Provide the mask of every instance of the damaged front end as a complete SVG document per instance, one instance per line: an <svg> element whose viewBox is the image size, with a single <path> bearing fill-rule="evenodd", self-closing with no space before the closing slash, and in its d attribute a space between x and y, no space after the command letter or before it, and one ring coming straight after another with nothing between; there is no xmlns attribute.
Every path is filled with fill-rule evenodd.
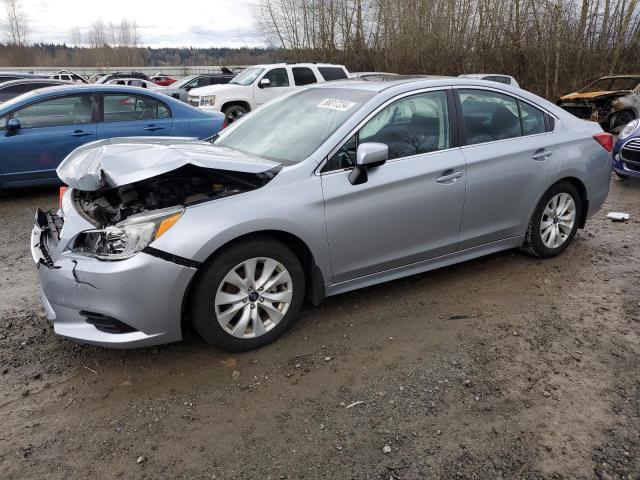
<svg viewBox="0 0 640 480"><path fill-rule="evenodd" d="M31 239L31 249L40 280L42 304L57 333L85 343L111 347L130 348L181 340L182 304L189 285L197 270L199 262L154 248L153 242L176 227L192 206L250 192L264 186L276 176L281 167L276 163L252 158L202 142L176 139L147 142L123 139L121 141L95 142L93 147L76 150L61 164L63 180L72 187L63 195L59 212L37 212ZM189 231L181 233L189 239Z"/></svg>

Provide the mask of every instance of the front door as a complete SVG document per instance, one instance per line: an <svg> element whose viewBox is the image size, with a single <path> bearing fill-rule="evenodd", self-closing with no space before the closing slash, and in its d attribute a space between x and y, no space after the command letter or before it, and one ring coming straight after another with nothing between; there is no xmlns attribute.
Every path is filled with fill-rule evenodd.
<svg viewBox="0 0 640 480"><path fill-rule="evenodd" d="M56 180L56 168L67 155L76 148L88 142L96 140L96 126L91 94L84 94L50 98L27 106L13 112L4 121L14 118L20 121L20 128L13 133L5 129L0 131L0 170L3 184L11 183L24 185L44 183Z"/></svg>
<svg viewBox="0 0 640 480"><path fill-rule="evenodd" d="M448 110L447 92L441 90L424 92L401 98L384 107L351 137L329 160L324 167L321 175L324 198L327 230L333 273L333 284L371 274L407 265L454 252L457 246L465 196L465 161L459 148L454 148L452 124ZM353 186L348 179L358 145L367 142L386 143L389 148L389 160L383 165L368 171L368 182Z"/></svg>
<svg viewBox="0 0 640 480"><path fill-rule="evenodd" d="M257 107L289 91L291 83L289 73L286 68L282 67L278 68L273 68L264 73L253 85L254 93L254 101ZM268 80L268 85L261 81Z"/></svg>

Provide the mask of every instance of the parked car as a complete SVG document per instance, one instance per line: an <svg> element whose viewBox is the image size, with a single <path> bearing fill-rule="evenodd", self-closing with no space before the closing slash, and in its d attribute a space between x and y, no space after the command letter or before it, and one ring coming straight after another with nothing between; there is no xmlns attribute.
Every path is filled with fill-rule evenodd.
<svg viewBox="0 0 640 480"><path fill-rule="evenodd" d="M621 130L612 152L613 164L613 169L619 178L624 179L631 177L640 178L640 119L634 119Z"/></svg>
<svg viewBox="0 0 640 480"><path fill-rule="evenodd" d="M560 98L557 103L565 110L582 119L598 122L604 130L617 133L626 125L633 120L639 118L640 108L640 75L614 75L603 77L591 83L578 92L571 93Z"/></svg>
<svg viewBox="0 0 640 480"><path fill-rule="evenodd" d="M26 79L21 79L0 83L0 104L1 104L25 93L42 88L58 85L72 84L72 82L42 78L24 78Z"/></svg>
<svg viewBox="0 0 640 480"><path fill-rule="evenodd" d="M183 319L190 319L205 340L229 351L256 348L278 338L292 324L305 298L315 304L329 296L512 248L522 248L543 259L562 253L586 221L600 209L609 192L611 135L524 90L467 79L443 78L379 82L330 82L301 89L260 108L222 132L213 145L198 141L115 139L76 149L57 170L69 187L58 213L38 211L30 244L38 268L44 307L57 333L82 342L114 347L135 347L181 340Z"/></svg>
<svg viewBox="0 0 640 480"><path fill-rule="evenodd" d="M0 74L0 83L3 83L9 81L20 79L32 78L37 79L47 78L46 76L37 74L21 72L10 72L2 71Z"/></svg>
<svg viewBox="0 0 640 480"><path fill-rule="evenodd" d="M167 86L172 84L176 82L176 79L164 74L157 74L150 78L151 81L160 86Z"/></svg>
<svg viewBox="0 0 640 480"><path fill-rule="evenodd" d="M113 79L124 78L133 78L145 80L149 81L151 79L145 73L139 72L116 72L112 73L108 73L96 79L95 84L103 84L108 82Z"/></svg>
<svg viewBox="0 0 640 480"><path fill-rule="evenodd" d="M50 76L51 79L69 81L67 82L87 83L91 83L87 79L80 75L71 71L67 70L61 70L56 73Z"/></svg>
<svg viewBox="0 0 640 480"><path fill-rule="evenodd" d="M62 160L74 149L91 141L116 137L141 136L145 137L162 136L186 136L204 139L217 133L223 126L224 115L200 111L180 102L147 89L104 85L81 85L77 84L46 88L21 95L0 106L0 188L59 183L55 170Z"/></svg>
<svg viewBox="0 0 640 480"><path fill-rule="evenodd" d="M164 88L161 92L172 97L180 100L186 103L188 98L188 93L193 89L212 85L227 84L235 77L235 74L194 74L182 78L171 85Z"/></svg>
<svg viewBox="0 0 640 480"><path fill-rule="evenodd" d="M396 73L378 72L349 72L349 78L354 79L370 81L375 81L388 80L392 81L397 79L400 76Z"/></svg>
<svg viewBox="0 0 640 480"><path fill-rule="evenodd" d="M505 84L516 88L520 88L518 83L514 77L508 75L500 74L466 74L462 75L459 75L459 77L466 78L471 78L476 79L496 82Z"/></svg>
<svg viewBox="0 0 640 480"><path fill-rule="evenodd" d="M194 89L188 94L188 104L209 111L218 111L224 113L228 124L232 123L245 114L265 103L295 88L326 81L333 80L347 79L349 74L345 66L330 64L302 63L283 63L270 65L260 65L246 69L226 85L218 85Z"/></svg>
<svg viewBox="0 0 640 480"><path fill-rule="evenodd" d="M103 83L106 85L122 85L131 86L156 90L162 87L149 80L145 80L136 78L115 78Z"/></svg>

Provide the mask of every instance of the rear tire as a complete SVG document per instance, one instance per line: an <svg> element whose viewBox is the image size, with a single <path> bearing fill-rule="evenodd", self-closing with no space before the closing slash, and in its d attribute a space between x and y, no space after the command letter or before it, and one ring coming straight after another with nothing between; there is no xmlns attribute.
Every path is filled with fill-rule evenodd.
<svg viewBox="0 0 640 480"><path fill-rule="evenodd" d="M526 236L524 248L528 253L541 258L549 258L559 255L569 246L577 231L583 212L583 201L575 186L568 182L561 182L554 185L543 195L536 208L530 222Z"/></svg>
<svg viewBox="0 0 640 480"><path fill-rule="evenodd" d="M305 277L303 268L297 256L285 245L269 237L261 236L241 241L224 249L203 267L191 298L191 311L194 327L207 343L228 351L236 352L254 349L267 344L279 337L291 326L303 303L305 288Z"/></svg>

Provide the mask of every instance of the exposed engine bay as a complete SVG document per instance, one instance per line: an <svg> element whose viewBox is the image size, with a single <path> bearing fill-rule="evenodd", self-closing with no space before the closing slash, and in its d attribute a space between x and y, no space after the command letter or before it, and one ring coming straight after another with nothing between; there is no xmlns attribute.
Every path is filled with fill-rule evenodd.
<svg viewBox="0 0 640 480"><path fill-rule="evenodd" d="M248 173L216 170L187 165L176 170L131 184L113 188L105 188L95 191L86 191L74 190L74 200L79 211L92 223L98 227L114 225L136 214L178 206L187 207L192 205L254 190L263 186L275 176L279 168L261 173Z"/></svg>

